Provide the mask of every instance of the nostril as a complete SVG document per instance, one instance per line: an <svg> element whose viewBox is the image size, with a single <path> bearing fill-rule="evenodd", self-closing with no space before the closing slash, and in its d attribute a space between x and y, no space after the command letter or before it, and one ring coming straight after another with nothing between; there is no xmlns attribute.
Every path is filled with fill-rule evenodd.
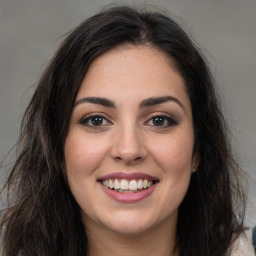
<svg viewBox="0 0 256 256"><path fill-rule="evenodd" d="M134 157L128 157L130 158L127 157L117 156L114 158L115 160L121 162L119 161L126 162L128 164L132 164L140 162L143 158L139 156L140 157L136 157L132 158Z"/></svg>
<svg viewBox="0 0 256 256"><path fill-rule="evenodd" d="M121 161L121 160L125 162L130 163L138 162L145 158L147 154L147 151L146 146L141 135L139 137L138 131L135 126L132 127L123 125L121 128L124 126L125 127L124 130L120 130L117 134L113 140L113 142L111 145L111 157L117 161Z"/></svg>

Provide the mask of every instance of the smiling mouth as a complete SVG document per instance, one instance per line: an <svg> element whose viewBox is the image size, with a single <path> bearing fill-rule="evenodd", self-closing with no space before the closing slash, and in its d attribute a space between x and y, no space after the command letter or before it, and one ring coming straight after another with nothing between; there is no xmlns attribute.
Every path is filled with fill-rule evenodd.
<svg viewBox="0 0 256 256"><path fill-rule="evenodd" d="M154 180L144 179L134 179L130 180L124 179L106 179L101 181L101 183L106 187L111 190L122 193L135 193L143 191L148 189L158 182L159 181Z"/></svg>

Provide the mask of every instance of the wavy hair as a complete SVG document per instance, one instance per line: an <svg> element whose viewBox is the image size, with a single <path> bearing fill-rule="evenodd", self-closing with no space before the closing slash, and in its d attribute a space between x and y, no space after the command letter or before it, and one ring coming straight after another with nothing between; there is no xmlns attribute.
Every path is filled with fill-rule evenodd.
<svg viewBox="0 0 256 256"><path fill-rule="evenodd" d="M174 63L184 80L187 92L191 101L195 139L194 151L199 155L200 161L197 171L193 173L187 193L178 210L177 243L181 256L227 256L232 243L243 230L243 223L245 204L245 195L239 181L240 170L232 155L229 132L222 113L215 85L205 59L192 41L175 21L159 12L143 11L123 6L104 10L86 20L71 32L64 41L46 69L41 78L23 118L18 146L18 155L5 186L10 196L10 204L1 221L3 256L29 255L46 256L57 255L70 256L87 255L88 246L85 229L80 214L80 209L69 189L63 172L64 160L63 149L76 96L82 81L92 61L98 56L109 50L124 44L135 45L150 45L165 53Z"/></svg>

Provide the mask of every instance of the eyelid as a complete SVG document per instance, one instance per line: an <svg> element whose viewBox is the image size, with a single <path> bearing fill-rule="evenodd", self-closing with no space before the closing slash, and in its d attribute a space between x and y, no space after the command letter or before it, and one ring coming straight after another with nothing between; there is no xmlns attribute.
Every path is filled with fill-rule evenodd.
<svg viewBox="0 0 256 256"><path fill-rule="evenodd" d="M156 127L160 129L166 128L177 125L179 124L178 120L174 116L169 114L170 113L156 113L152 115L151 115L144 124L151 126ZM159 126L155 125L151 125L147 124L153 119L158 117L160 117L166 120L167 120L168 124L167 125Z"/></svg>
<svg viewBox="0 0 256 256"><path fill-rule="evenodd" d="M93 128L97 128L96 129L106 125L107 124L99 125L100 126L87 125L86 122L87 122L91 119L90 118L96 117L100 117L107 121L108 125L113 124L111 123L113 122L109 121L109 117L108 119L105 114L101 113L94 112L94 113L87 114L82 117L79 121L79 123L85 126Z"/></svg>
<svg viewBox="0 0 256 256"><path fill-rule="evenodd" d="M148 116L147 120L143 123L146 125L158 128L158 129L162 129L178 125L179 122L178 122L177 118L170 114L170 113L161 112L159 113L154 113ZM84 126L94 129L101 129L106 126L113 124L111 121L109 121L110 118L105 116L107 115L104 113L97 112L93 112L85 115L80 119L79 118L79 123ZM92 117L99 117L103 119L107 123L98 125L88 124L88 120L89 122ZM161 125L148 124L155 118L157 118L158 117L163 118L165 123L167 120L167 124Z"/></svg>

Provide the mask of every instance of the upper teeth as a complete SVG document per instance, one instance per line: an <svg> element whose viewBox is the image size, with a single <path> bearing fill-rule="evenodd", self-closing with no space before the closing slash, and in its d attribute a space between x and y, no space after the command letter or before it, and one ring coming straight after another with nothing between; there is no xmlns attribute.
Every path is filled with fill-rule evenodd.
<svg viewBox="0 0 256 256"><path fill-rule="evenodd" d="M114 179L110 179L106 180L103 180L102 183L105 186L112 189L131 190L145 189L150 187L153 185L153 181L150 181L146 179L142 180L143 179L135 180L136 179L131 180L121 179L122 180Z"/></svg>

